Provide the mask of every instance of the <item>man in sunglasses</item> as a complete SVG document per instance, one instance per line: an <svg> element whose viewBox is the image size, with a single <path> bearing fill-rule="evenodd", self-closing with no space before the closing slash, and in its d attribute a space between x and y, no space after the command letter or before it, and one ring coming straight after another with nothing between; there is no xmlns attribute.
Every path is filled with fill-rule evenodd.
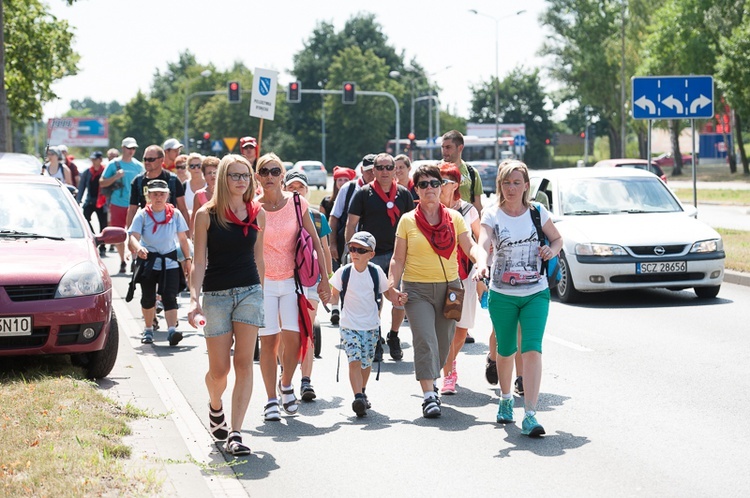
<svg viewBox="0 0 750 498"><path fill-rule="evenodd" d="M127 214L127 226L129 227L138 209L145 207L147 203L146 192L146 186L151 181L157 179L167 182L170 193L168 202L178 209L186 220L190 220L185 199L185 188L176 175L164 169L165 151L157 145L149 145L144 152L143 159L145 172L135 177L131 184L129 204Z"/></svg>
<svg viewBox="0 0 750 498"><path fill-rule="evenodd" d="M134 137L127 137L121 141L122 155L111 160L99 178L100 188L113 186L119 179L121 187L112 192L109 202L109 226L127 228L129 224L127 216L131 191L131 184L134 179L145 170L143 164L134 157L138 145ZM115 245L120 256L121 262L119 273L126 273L124 242Z"/></svg>
<svg viewBox="0 0 750 498"><path fill-rule="evenodd" d="M409 190L397 183L395 175L395 160L389 153L379 153L374 160L375 180L364 186L354 195L346 224L345 239L348 242L357 230L366 231L372 234L378 242L372 262L382 268L387 276L394 247L398 222L403 214L414 209L415 205ZM398 332L405 315L403 306L394 305L392 309L392 319L390 331L386 337L390 350L390 356L395 360L401 360L403 356L398 336ZM382 357L382 347L378 341L376 352L376 361Z"/></svg>

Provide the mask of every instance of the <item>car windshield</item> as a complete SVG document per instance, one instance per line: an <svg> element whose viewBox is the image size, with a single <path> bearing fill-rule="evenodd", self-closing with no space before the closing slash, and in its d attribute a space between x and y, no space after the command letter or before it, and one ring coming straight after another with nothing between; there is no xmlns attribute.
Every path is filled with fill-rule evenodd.
<svg viewBox="0 0 750 498"><path fill-rule="evenodd" d="M613 177L609 178L571 178L560 181L561 207L564 215L589 215L623 213L650 213L681 212L682 208L676 200L656 177Z"/></svg>
<svg viewBox="0 0 750 498"><path fill-rule="evenodd" d="M70 196L69 192L57 185L30 183L2 182L0 186L0 235L23 236L33 236L57 238L84 238L86 230L73 210L73 206L65 196Z"/></svg>

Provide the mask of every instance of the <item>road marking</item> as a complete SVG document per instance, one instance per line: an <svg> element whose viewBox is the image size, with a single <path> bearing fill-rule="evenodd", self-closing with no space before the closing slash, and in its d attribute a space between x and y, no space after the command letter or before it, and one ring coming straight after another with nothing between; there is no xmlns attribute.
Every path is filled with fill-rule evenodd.
<svg viewBox="0 0 750 498"><path fill-rule="evenodd" d="M124 319L118 321L123 333L127 336L149 379L174 422L192 458L197 462L208 464L215 464L209 455L215 447L215 443L161 361L158 356L144 355L137 352L140 346L139 337L141 333L138 317L134 320L123 320L132 315L114 287L112 302L116 314ZM200 472L214 497L248 497L247 492L230 467L220 466L214 469L215 474ZM222 475L226 479L216 479L216 474Z"/></svg>
<svg viewBox="0 0 750 498"><path fill-rule="evenodd" d="M580 345L566 340L549 334L545 334L544 338L551 341L574 350L582 352L593 352L593 350L589 348Z"/></svg>

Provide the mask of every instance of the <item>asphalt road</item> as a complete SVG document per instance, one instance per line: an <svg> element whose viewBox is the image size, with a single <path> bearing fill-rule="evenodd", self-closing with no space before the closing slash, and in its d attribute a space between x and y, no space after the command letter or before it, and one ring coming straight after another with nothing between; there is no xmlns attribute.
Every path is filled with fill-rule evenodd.
<svg viewBox="0 0 750 498"><path fill-rule="evenodd" d="M265 394L257 367L254 393L244 427L245 440L253 447L253 455L232 466L239 484L232 495L277 496L300 492L311 495L480 496L507 492L533 496L624 496L637 494L667 496L739 495L749 489L750 428L745 422L750 405L749 345L745 320L750 288L724 284L717 300L698 301L691 291L643 291L592 295L588 303L572 307L553 300L544 347L544 369L538 418L548 435L535 441L520 435L521 408L516 408L516 423L503 426L496 423L497 391L484 380L484 363L490 326L486 311L478 311L477 343L465 346L458 359L459 394L443 397L443 418L428 421L421 416L421 394L413 373L411 335L407 326L402 327L403 362L384 361L379 382L372 377L367 392L374 406L366 418L357 419L352 411L344 355L341 382L336 382L338 331L322 316L323 357L315 362L313 380L319 399L301 406L300 415L277 422L262 421ZM141 346L138 335L142 322L136 300L121 308L120 325L135 353L152 362L162 396L169 399L186 437L197 461L223 462L222 454L208 442L204 376L207 366L204 339L185 322L186 300L181 298L180 329L188 334L177 348L168 347L165 333L157 334L155 345ZM116 292L124 297L127 278L114 277ZM112 254L105 259L114 272L118 259ZM205 471L205 479L231 480ZM299 390L299 371L294 385Z"/></svg>

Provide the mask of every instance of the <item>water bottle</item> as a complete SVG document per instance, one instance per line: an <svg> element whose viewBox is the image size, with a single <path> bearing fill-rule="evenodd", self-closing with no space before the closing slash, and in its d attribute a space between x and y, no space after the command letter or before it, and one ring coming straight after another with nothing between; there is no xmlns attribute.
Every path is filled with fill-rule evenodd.
<svg viewBox="0 0 750 498"><path fill-rule="evenodd" d="M206 319L204 315L200 314L196 314L194 318L194 322L196 325L199 333L203 333L204 328L206 324Z"/></svg>
<svg viewBox="0 0 750 498"><path fill-rule="evenodd" d="M483 281L488 288L488 289L484 291L481 297L481 308L484 309L488 309L489 285L489 280L485 278Z"/></svg>

